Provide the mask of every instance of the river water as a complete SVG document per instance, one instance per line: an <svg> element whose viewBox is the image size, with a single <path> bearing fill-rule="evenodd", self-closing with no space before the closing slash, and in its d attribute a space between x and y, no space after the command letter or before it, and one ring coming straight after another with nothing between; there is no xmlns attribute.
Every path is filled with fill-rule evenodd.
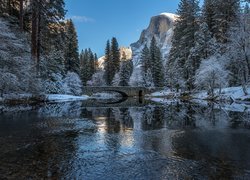
<svg viewBox="0 0 250 180"><path fill-rule="evenodd" d="M224 108L217 104L203 104L175 102L163 104L147 103L143 105L121 105L117 104L112 107L86 107L83 102L64 102L31 107L24 111L11 110L0 113L0 179L81 179L94 180L103 179L107 180L130 179L250 179L250 114L247 109L242 111Z"/></svg>

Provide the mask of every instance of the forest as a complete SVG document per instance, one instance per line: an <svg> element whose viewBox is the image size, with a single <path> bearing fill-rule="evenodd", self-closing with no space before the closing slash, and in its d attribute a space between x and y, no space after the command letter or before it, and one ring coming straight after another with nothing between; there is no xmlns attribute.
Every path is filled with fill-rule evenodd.
<svg viewBox="0 0 250 180"><path fill-rule="evenodd" d="M43 0L1 0L0 7L0 27L7 32L1 32L0 57L0 95L13 93L50 94L63 94L82 95L82 87L87 86L141 86L150 88L159 87L164 87L176 92L196 92L205 89L209 95L214 96L215 88L236 87L241 86L245 94L248 94L247 88L250 82L250 22L249 1L231 0L205 0L201 7L198 0L181 0L177 11L178 19L175 25L171 49L169 55L165 61L154 37L152 39L149 48L146 44L141 52L140 63L140 72L135 72L133 66L133 59L127 60L122 53L115 37L107 41L105 49L105 59L104 68L100 68L97 55L89 48L79 51L77 31L72 19L65 19L66 12L64 0L47 1Z"/></svg>

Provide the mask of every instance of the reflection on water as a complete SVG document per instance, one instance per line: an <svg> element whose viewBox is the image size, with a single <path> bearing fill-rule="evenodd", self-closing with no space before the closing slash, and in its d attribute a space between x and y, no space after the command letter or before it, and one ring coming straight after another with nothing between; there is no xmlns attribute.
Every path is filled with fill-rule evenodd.
<svg viewBox="0 0 250 180"><path fill-rule="evenodd" d="M87 179L189 179L250 178L250 123L248 111L242 112L227 111L218 105L210 104L203 106L195 104L174 103L162 106L148 104L143 107L133 106L120 106L106 108L85 107L83 102L75 102L71 103L49 104L34 110L16 113L7 113L0 114L0 179L39 179L43 178L62 179L71 179L76 178Z"/></svg>

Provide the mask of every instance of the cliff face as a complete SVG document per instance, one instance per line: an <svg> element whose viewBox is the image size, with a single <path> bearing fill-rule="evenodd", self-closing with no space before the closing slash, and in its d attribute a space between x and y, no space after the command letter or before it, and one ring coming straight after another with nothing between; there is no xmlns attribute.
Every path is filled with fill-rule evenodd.
<svg viewBox="0 0 250 180"><path fill-rule="evenodd" d="M141 51L146 44L147 44L149 48L153 35L156 39L157 43L160 48L163 55L164 62L168 59L168 55L172 45L171 43L173 34L173 30L175 23L178 18L178 16L174 14L168 13L163 13L159 15L152 17L149 24L148 28L142 31L140 38L137 42L131 44L131 48L123 47L120 48L121 59L129 60L132 59L134 64L134 68L135 68L139 65L140 59ZM105 58L104 56L98 59L98 67L101 69L105 68L104 67Z"/></svg>
<svg viewBox="0 0 250 180"><path fill-rule="evenodd" d="M147 29L143 30L142 32L139 40L131 45L131 46L133 53L133 60L135 65L137 65L140 61L140 55L141 51L146 44L149 46L153 35L156 39L157 43L160 48L164 58L166 60L168 56L169 52L171 48L171 42L173 34L173 29L176 21L178 17L177 15L169 13L162 13L161 15L155 16L151 18L150 23Z"/></svg>
<svg viewBox="0 0 250 180"><path fill-rule="evenodd" d="M123 60L131 60L132 58L132 49L129 47L121 47L120 50L120 59ZM98 64L98 68L100 69L104 69L105 57L106 56L103 56L98 59L98 63L96 64Z"/></svg>

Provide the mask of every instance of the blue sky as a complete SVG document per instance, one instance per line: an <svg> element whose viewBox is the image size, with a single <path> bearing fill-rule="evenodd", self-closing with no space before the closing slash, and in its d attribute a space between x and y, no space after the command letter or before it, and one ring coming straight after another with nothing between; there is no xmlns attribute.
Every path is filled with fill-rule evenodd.
<svg viewBox="0 0 250 180"><path fill-rule="evenodd" d="M113 37L117 38L120 46L128 46L139 39L141 31L147 27L149 23L150 18L155 15L165 12L175 13L178 6L179 0L110 0L66 0L67 18L72 18L75 24L77 31L79 39L79 50L86 48L90 48L100 56L104 54L104 50L107 39L109 39Z"/></svg>

